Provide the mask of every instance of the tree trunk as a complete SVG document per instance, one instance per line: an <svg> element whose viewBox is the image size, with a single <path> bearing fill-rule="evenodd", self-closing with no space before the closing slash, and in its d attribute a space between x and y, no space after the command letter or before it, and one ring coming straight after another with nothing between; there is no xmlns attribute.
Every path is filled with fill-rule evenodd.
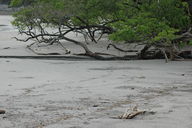
<svg viewBox="0 0 192 128"><path fill-rule="evenodd" d="M171 61L175 60L174 50L171 48L169 50L169 58Z"/></svg>
<svg viewBox="0 0 192 128"><path fill-rule="evenodd" d="M142 50L141 50L139 55L138 56L139 59L146 59L146 54L147 50L152 46L148 44L146 44Z"/></svg>

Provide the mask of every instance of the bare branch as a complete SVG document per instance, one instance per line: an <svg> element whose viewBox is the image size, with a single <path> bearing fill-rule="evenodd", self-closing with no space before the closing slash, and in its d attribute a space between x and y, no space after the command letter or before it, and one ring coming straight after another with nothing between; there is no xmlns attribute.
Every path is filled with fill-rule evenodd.
<svg viewBox="0 0 192 128"><path fill-rule="evenodd" d="M110 43L107 47L107 51L110 47L111 46L112 46L116 49L122 52L138 52L138 50L124 50L120 48L119 48L115 45Z"/></svg>

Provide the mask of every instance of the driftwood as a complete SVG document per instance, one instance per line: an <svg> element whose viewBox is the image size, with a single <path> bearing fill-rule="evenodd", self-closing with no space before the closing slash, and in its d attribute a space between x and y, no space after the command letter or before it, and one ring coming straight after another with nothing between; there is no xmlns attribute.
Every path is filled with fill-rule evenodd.
<svg viewBox="0 0 192 128"><path fill-rule="evenodd" d="M155 112L150 111L152 112L138 110L137 106L132 109L129 109L123 114L117 117L119 118L116 119L132 119L139 115L142 115L147 113L151 114L155 114Z"/></svg>

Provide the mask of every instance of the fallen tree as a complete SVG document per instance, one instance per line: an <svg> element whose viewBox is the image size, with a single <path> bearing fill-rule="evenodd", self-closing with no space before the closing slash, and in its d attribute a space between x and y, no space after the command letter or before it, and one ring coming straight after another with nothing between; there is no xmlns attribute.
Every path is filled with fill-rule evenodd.
<svg viewBox="0 0 192 128"><path fill-rule="evenodd" d="M27 39L19 39L16 37L17 40L26 42L30 40L34 40L38 43L45 43L49 45L51 45L55 43L59 43L66 50L65 46L62 45L61 41L63 40L74 43L74 44L78 45L84 49L85 51L85 55L96 58L97 59L106 59L99 54L100 53L95 53L90 50L85 42L82 42L68 37L66 36L70 33L76 33L80 34L84 36L85 40L90 40L96 43L97 43L96 35L100 34L99 39L101 38L104 33L111 33L113 32L113 28L107 25L111 23L116 21L112 19L106 21L103 19L98 19L98 17L95 18L94 16L89 16L90 14L85 13L86 9L88 8L93 9L91 8L95 9L95 7L91 7L87 3L83 3L83 1L81 1L83 5L78 5L76 8L71 10L67 7L65 6L69 6L71 3L67 1L62 1L58 0L54 2L52 1L43 1L43 0L36 3L35 1L34 5L32 5L19 11L19 12L14 15L15 16L15 20L13 24L18 27L20 35L21 34L27 35ZM80 11L79 13L79 9L75 9L78 8L86 7L87 6L88 7ZM98 23L93 23L92 24L93 20L97 20ZM84 19L84 17L88 17L91 19ZM60 4L58 5L62 7L58 7L55 3ZM78 3L78 1L76 1L74 2ZM66 13L65 14L66 11L70 11Z"/></svg>
<svg viewBox="0 0 192 128"><path fill-rule="evenodd" d="M145 45L144 49L140 51L140 58L146 58L147 53L152 47L156 48L157 52L153 52L159 54L159 50L163 54L166 61L171 60L175 60L176 58L180 58L181 47L187 44L190 45L192 38L191 29L192 17L191 19L190 5L189 1L183 2L180 0L168 0L170 1L164 0L159 1L157 0L149 0L139 1L141 0L130 3L126 3L125 5L135 10L135 14L128 18L125 18L124 21L119 21L113 24L113 25L117 31L116 31L110 35L110 38L117 41L125 41L128 43L135 43L139 42L139 44Z"/></svg>
<svg viewBox="0 0 192 128"><path fill-rule="evenodd" d="M63 40L73 43L83 48L85 51L84 55L103 60L108 59L141 59L154 58L157 54L161 53L168 62L168 59L173 60L179 56L180 52L179 46L187 42L191 42L192 36L190 27L191 27L191 16L188 8L188 4L179 0L172 0L168 1L164 0L159 1L153 0L136 1L132 0L128 1L124 0L111 0L107 1L99 0L76 0L72 1L64 0L43 0L35 1L31 0L27 5L27 7L23 8L14 15L15 19L13 23L18 29L20 34L26 35L27 39L19 39L16 37L17 40L27 42L25 41L33 40L38 43L46 43L47 45L51 45L57 43L66 50L66 54L70 52L62 43ZM88 47L87 39L97 44L97 41L102 38L103 34L107 34L110 40L117 41L123 41L126 43L135 43L139 45L145 45L143 49L139 51L131 49L121 49L115 44L109 44L107 48L113 47L122 52L137 52L137 56L124 56L122 57L111 55L107 57L102 56L109 54L95 52L91 51ZM84 37L85 41L80 41L68 36L69 33L76 33L80 34ZM17 3L18 0L13 0L11 4ZM155 48L155 51L150 51L151 47ZM20 4L23 2L20 0ZM18 4L14 5L18 7Z"/></svg>

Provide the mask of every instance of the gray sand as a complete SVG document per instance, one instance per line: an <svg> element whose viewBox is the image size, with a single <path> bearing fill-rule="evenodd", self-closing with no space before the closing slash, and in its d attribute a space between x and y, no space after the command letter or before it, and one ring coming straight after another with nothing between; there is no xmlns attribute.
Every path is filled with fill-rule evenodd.
<svg viewBox="0 0 192 128"><path fill-rule="evenodd" d="M192 61L177 61L166 63L162 60L134 61L73 61L55 60L15 59L0 59L0 109L6 110L6 114L0 115L0 128L191 128L192 124ZM35 55L25 48L28 43L19 43L10 37L17 36L16 30L10 24L11 16L0 16L0 24L5 26L0 26L0 55ZM137 106L141 110L152 111L156 114L150 114L140 115L133 119L129 120L114 119L123 114L126 110Z"/></svg>

